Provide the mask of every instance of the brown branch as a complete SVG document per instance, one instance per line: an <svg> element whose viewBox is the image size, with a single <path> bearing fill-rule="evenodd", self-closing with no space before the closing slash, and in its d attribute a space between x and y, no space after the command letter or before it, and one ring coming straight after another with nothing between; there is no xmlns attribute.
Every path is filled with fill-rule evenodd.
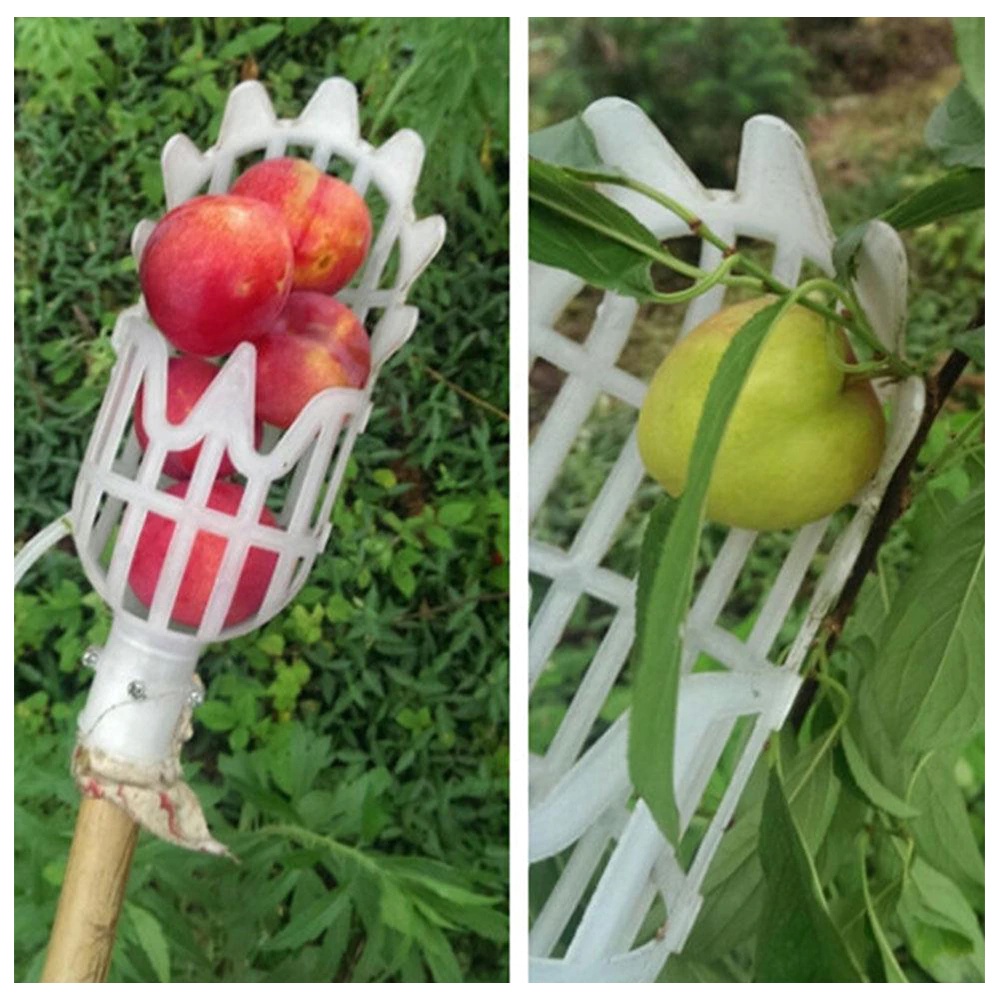
<svg viewBox="0 0 1000 1000"><path fill-rule="evenodd" d="M949 355L944 364L934 375L925 378L926 396L923 414L912 441L889 481L878 510L837 602L824 621L815 643L824 643L827 655L831 653L836 644L868 574L876 564L877 553L887 537L891 528L907 509L911 500L910 481L920 452L938 415L969 361L968 356L956 349ZM792 725L798 731L819 688L816 678L806 677L789 715ZM984 305L982 303L968 328L973 329L984 324Z"/></svg>
<svg viewBox="0 0 1000 1000"><path fill-rule="evenodd" d="M96 339L96 333L94 327L86 313L80 308L78 304L74 303L71 308L71 310L78 324L89 339Z"/></svg>
<svg viewBox="0 0 1000 1000"><path fill-rule="evenodd" d="M457 394L490 413L509 423L509 415L505 412L488 401L465 389L449 379L439 371L417 357L416 361L429 376L443 384Z"/></svg>

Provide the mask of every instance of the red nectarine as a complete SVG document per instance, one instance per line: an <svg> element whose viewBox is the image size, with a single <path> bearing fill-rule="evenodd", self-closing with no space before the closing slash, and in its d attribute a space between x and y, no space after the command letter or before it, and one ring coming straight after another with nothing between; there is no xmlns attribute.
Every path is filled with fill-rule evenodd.
<svg viewBox="0 0 1000 1000"><path fill-rule="evenodd" d="M236 180L231 189L232 194L259 199L273 206L281 213L291 237L295 259L294 287L299 290L310 290L333 293L345 286L363 262L371 243L372 227L369 211L363 198L348 184L319 170L306 160L284 157L264 161L250 168Z"/></svg>
<svg viewBox="0 0 1000 1000"><path fill-rule="evenodd" d="M364 327L350 309L333 298L314 292L293 292L277 321L257 343L256 412L259 418L280 428L288 428L302 409L318 392L335 387L362 388L367 380L370 368L370 342Z"/></svg>
<svg viewBox="0 0 1000 1000"><path fill-rule="evenodd" d="M150 316L167 339L179 350L205 357L224 355L242 341L256 339L278 316L292 287L293 256L290 236L277 210L259 200L226 195L207 195L188 200L168 213L155 227L146 244L140 262L140 282Z"/></svg>
<svg viewBox="0 0 1000 1000"><path fill-rule="evenodd" d="M173 621L197 628L209 601L227 546L226 539L211 532L199 531L195 537L171 614ZM129 582L137 598L147 607L151 605L176 526L175 520L149 512L139 535L129 574ZM251 617L261 606L277 562L277 553L252 546L248 552L225 619L225 625L232 625ZM235 483L215 482L208 498L208 507L230 514L238 513L244 489ZM189 482L179 482L164 491L174 496L185 497ZM261 524L276 525L276 518L265 507L259 519Z"/></svg>
<svg viewBox="0 0 1000 1000"><path fill-rule="evenodd" d="M184 422L220 370L210 362L193 356L185 355L169 359L167 373L166 419L173 424L180 424ZM163 466L164 474L176 479L184 479L192 477L202 444L197 444L185 450L168 453ZM141 448L147 448L148 438L143 419L143 390L141 387L136 398L134 421L136 436ZM232 474L236 469L226 452L220 463L216 478L223 478ZM259 420L255 422L254 445L259 445L263 427Z"/></svg>

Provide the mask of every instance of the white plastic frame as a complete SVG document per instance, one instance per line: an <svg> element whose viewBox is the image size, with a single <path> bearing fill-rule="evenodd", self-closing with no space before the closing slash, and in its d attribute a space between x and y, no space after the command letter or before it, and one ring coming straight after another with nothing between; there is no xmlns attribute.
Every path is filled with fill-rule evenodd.
<svg viewBox="0 0 1000 1000"><path fill-rule="evenodd" d="M97 675L79 725L83 745L146 764L163 758L182 706L191 693L191 676L203 645L255 630L286 606L300 589L330 533L330 513L356 436L363 431L371 409L371 394L383 364L408 340L417 324L418 310L405 302L411 286L442 246L446 227L440 216L417 219L412 201L425 154L422 139L404 128L378 148L360 137L357 92L348 80L324 80L297 119L278 119L263 86L250 80L231 91L216 144L202 153L185 135L174 136L163 149L162 164L167 209L197 195L227 191L242 157L263 153L266 159L307 148L314 165L325 171L334 159L350 169L350 184L363 195L375 189L386 207L358 282L338 295L371 331L372 371L364 389L330 389L315 396L273 446L259 451L252 444L256 350L249 342L238 346L183 425L170 425L165 416L168 345L150 321L142 300L120 316L112 338L118 357L76 482L71 515L75 543L89 580L115 613L112 634L96 665ZM211 598L196 630L169 619L194 540L201 530L226 538L227 546ZM127 585L135 543L150 511L177 522L151 607L145 610ZM277 563L262 605L251 618L223 626L249 548L276 553ZM222 457L227 453L246 483L241 509L233 517L205 506ZM185 498L172 497L161 490L164 457L203 441ZM276 528L258 523L273 483L291 477ZM139 387L143 388L143 419L150 441L143 453L130 427ZM138 261L154 223L140 222L133 233L133 253ZM394 275L384 283L394 249L396 253Z"/></svg>
<svg viewBox="0 0 1000 1000"><path fill-rule="evenodd" d="M566 865L530 929L530 979L537 982L639 982L655 980L670 955L682 949L701 905L701 883L769 733L782 725L800 685L799 670L818 626L844 586L888 481L917 428L923 406L923 382L914 378L879 391L892 410L885 454L877 474L857 498L854 516L833 545L790 649L780 663L768 658L828 528L829 518L800 529L745 642L717 623L756 537L752 532L733 529L696 595L686 619L675 751L675 791L684 830L695 812L738 718L753 717L752 729L724 795L687 869L682 867L640 800L633 809L626 757L628 714L621 716L587 749L602 707L628 657L634 634L634 581L601 565L644 477L633 431L567 550L532 538L529 548L530 570L551 582L531 622L529 672L532 689L550 660L578 601L587 594L615 607L615 613L550 745L530 762L530 859L533 863L569 851ZM745 123L735 191L705 190L641 109L613 97L592 104L583 115L604 163L675 198L731 244L741 235L774 244L773 272L792 285L806 260L831 275L833 236L801 142L789 126L769 115ZM572 275L532 264L530 283L530 363L540 357L568 374L531 444L529 502L533 522L546 503L563 463L597 401L605 394L638 409L647 385L616 365L638 311L637 301L605 293L583 344L556 331L559 316L584 285ZM902 349L906 315L907 268L901 241L890 227L874 223L863 242L856 290L879 338L896 352ZM644 196L609 186L604 191L662 239L691 236L683 221ZM689 304L681 335L722 307L724 289L717 286ZM657 895L664 903L668 920L661 933L641 941L635 939ZM691 668L704 651L728 671L692 674ZM703 241L700 265L710 271L720 260L720 250Z"/></svg>

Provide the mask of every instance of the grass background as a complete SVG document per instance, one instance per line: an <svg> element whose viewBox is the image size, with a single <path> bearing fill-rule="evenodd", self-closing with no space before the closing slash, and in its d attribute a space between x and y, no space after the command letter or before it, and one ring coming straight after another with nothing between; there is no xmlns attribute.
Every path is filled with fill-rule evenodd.
<svg viewBox="0 0 1000 1000"><path fill-rule="evenodd" d="M114 359L109 337L117 313L139 295L128 239L136 220L163 212L158 154L167 138L181 130L203 147L213 140L227 93L242 78L266 84L279 115L295 115L322 79L343 74L360 88L363 135L379 144L404 125L422 133L428 151L416 209L447 218L447 244L410 295L422 318L413 340L382 373L368 430L359 440L334 514L332 539L296 602L261 631L207 651L199 667L208 692L183 759L217 836L237 851L242 865L196 856L141 837L110 976L113 981L493 981L506 979L507 783L507 26L502 19L21 18L15 22L15 548L68 507L80 459ZM66 542L34 568L15 597L15 968L18 981L38 979L78 801L67 771L75 723L89 679L79 655L107 632L108 616Z"/></svg>

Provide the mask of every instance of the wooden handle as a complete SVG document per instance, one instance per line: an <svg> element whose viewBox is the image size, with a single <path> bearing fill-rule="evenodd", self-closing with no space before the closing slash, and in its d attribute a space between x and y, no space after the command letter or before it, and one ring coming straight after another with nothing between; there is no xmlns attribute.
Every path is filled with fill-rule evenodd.
<svg viewBox="0 0 1000 1000"><path fill-rule="evenodd" d="M41 982L104 982L108 971L118 921L138 834L138 826L118 807L105 800L85 797L81 803Z"/></svg>

